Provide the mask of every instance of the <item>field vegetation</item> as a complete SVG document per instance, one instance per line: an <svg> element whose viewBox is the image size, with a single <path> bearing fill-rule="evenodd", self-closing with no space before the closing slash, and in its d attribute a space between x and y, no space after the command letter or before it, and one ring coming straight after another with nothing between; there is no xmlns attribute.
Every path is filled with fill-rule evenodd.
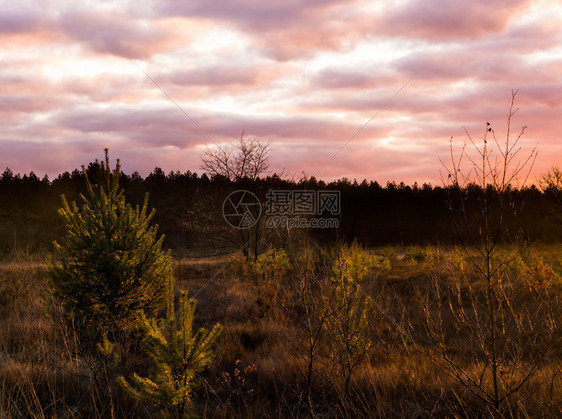
<svg viewBox="0 0 562 419"><path fill-rule="evenodd" d="M562 341L560 333L560 298L562 294L562 248L558 245L537 246L506 263L502 295L502 324L500 400L497 404L487 396L494 388L483 344L486 334L474 320L486 315L480 302L486 289L463 249L413 246L365 249L356 244L322 248L310 243L286 249L271 249L254 262L237 254L221 258L177 258L173 260L177 294L184 289L197 298L195 324L209 328L219 322L223 328L214 348L215 361L197 374L197 385L193 390L193 411L203 417L243 417L374 416L395 417L468 416L559 417L562 412ZM68 327L63 334L52 320L52 302L48 297L47 255L13 254L5 257L0 268L1 327L0 332L0 417L150 417L159 412L158 405L130 397L115 381L119 375L145 374L154 366L152 359L133 347L117 361L100 355L77 356L76 331ZM507 255L517 250L506 248L501 251Z"/></svg>

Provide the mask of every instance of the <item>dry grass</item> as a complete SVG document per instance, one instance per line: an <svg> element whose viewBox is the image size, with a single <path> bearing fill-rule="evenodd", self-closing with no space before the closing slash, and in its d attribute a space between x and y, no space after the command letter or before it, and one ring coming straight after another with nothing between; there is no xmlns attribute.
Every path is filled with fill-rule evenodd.
<svg viewBox="0 0 562 419"><path fill-rule="evenodd" d="M453 258L459 255L452 250L439 251L429 248L394 249L389 247L371 252L390 261L390 270L370 272L363 285L366 291L386 313L372 328L376 344L352 376L349 390L344 400L340 376L335 371L327 341L320 341L310 389L314 415L320 417L469 417L478 416L535 417L560 417L562 413L562 367L559 350L525 383L520 392L510 398L501 412L492 412L469 391L445 373L437 351L424 331L423 299L432 295L432 271L437 264L451 272L459 268ZM311 417L310 405L306 398L307 382L306 378L307 360L303 355L306 342L303 308L294 303L294 288L299 279L297 270L291 270L274 280L262 272L258 280L251 275L235 275L226 256L174 260L178 289L187 289L198 301L195 326L210 326L218 321L225 327L217 343L215 363L200 376L200 384L196 392L196 413L203 417ZM57 310L47 310L46 259L19 256L3 261L0 267L0 418L39 417L151 417L157 412L148 403L131 400L113 383L116 374L147 373L151 363L139 352L126 354L119 366L113 366L78 354L71 330L65 333L46 315ZM534 287L548 287L548 294L561 293L562 251L559 246L538 247L521 266L513 268L521 279L522 289L519 298ZM468 371L478 369L471 356L472 347L468 337L461 336L456 343L455 355ZM445 330L453 334L454 325L447 324ZM559 330L554 345L561 346Z"/></svg>

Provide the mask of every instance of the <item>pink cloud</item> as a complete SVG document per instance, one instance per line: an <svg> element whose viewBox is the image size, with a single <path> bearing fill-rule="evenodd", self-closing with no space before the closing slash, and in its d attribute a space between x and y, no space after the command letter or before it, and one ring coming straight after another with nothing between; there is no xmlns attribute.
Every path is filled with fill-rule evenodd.
<svg viewBox="0 0 562 419"><path fill-rule="evenodd" d="M256 81L260 69L249 67L233 67L225 65L223 66L213 66L197 68L189 70L182 70L176 71L168 75L169 80L173 83L184 86L194 85L215 86L221 86L235 84L248 86L253 85Z"/></svg>
<svg viewBox="0 0 562 419"><path fill-rule="evenodd" d="M213 2L208 2L204 0L196 0L188 2L179 2L171 0L163 0L157 7L158 11L165 16L184 16L218 20L238 25L252 32L256 31L265 32L282 29L302 21L305 17L315 13L321 13L325 10L339 4L350 5L350 2L342 0L312 0L305 3L297 0L290 0L279 3L265 3L257 5L255 1L249 0L220 0Z"/></svg>
<svg viewBox="0 0 562 419"><path fill-rule="evenodd" d="M432 40L447 40L463 38L470 39L475 39L490 33L498 33L504 30L511 20L521 15L530 4L530 0L522 0L507 2L500 0L476 0L459 2L454 0L430 0L422 2L412 1L386 11L380 17L377 27L377 34L397 36L407 38L418 38Z"/></svg>
<svg viewBox="0 0 562 419"><path fill-rule="evenodd" d="M396 75L388 71L382 71L378 68L369 71L365 69L358 70L346 68L328 68L317 72L313 77L311 81L311 86L314 90L315 88L330 89L353 89L370 88L387 85L396 81Z"/></svg>
<svg viewBox="0 0 562 419"><path fill-rule="evenodd" d="M49 110L56 104L61 103L57 99L50 103L43 98L30 94L23 94L15 95L11 95L0 95L0 113L4 113L8 114L13 113L24 113L29 114L35 112Z"/></svg>
<svg viewBox="0 0 562 419"><path fill-rule="evenodd" d="M122 74L102 73L92 77L85 78L77 76L68 77L54 84L53 89L60 92L80 98L89 100L93 103L109 103L118 102L130 104L138 104L144 100L150 87L146 83L144 75L139 70L139 74Z"/></svg>
<svg viewBox="0 0 562 419"><path fill-rule="evenodd" d="M186 2L178 2L167 0L159 4L158 9L162 16L182 16L192 18L210 19L239 30L252 40L255 48L264 55L279 61L286 61L294 58L314 55L320 49L327 48L336 50L346 45L349 40L356 39L367 31L370 23L364 15L355 11L352 6L362 3L357 0L352 1L334 0L325 1L317 0L304 2L296 0L284 2L256 4L252 1L221 0L213 2L202 0Z"/></svg>
<svg viewBox="0 0 562 419"><path fill-rule="evenodd" d="M110 110L98 111L78 109L61 112L53 119L54 124L65 129L83 133L102 133L128 139L136 145L173 146L182 149L204 144L212 144L203 132L190 120L173 106L168 109L137 109L133 106L129 107L120 106ZM273 141L296 142L304 140L315 143L317 147L330 142L337 143L349 139L361 125L345 121L336 121L317 116L246 116L228 113L206 112L194 109L184 108L187 114L217 142L236 140L241 133L245 132L247 136L253 136ZM369 135L385 135L387 132L384 127L373 125L364 130Z"/></svg>
<svg viewBox="0 0 562 419"><path fill-rule="evenodd" d="M53 44L79 43L95 53L108 54L130 59L141 59L146 58L171 46L175 25L171 25L169 29L158 21L152 19L144 20L137 16L127 15L122 11L117 10L105 11L69 9L57 10L55 6L52 10L46 9L23 9L0 16L0 37L9 38L10 42L4 46L11 49L47 43Z"/></svg>
<svg viewBox="0 0 562 419"><path fill-rule="evenodd" d="M1 15L0 16L0 35L15 34L30 32L34 31L41 26L41 20L38 14L29 13L32 11L25 11L10 11Z"/></svg>
<svg viewBox="0 0 562 419"><path fill-rule="evenodd" d="M80 42L95 52L110 54L126 58L140 59L149 57L161 49L168 39L167 34L160 28L151 22L144 24L140 21L128 18L114 13L89 13L74 11L70 11L61 14L58 21L61 30L67 37Z"/></svg>

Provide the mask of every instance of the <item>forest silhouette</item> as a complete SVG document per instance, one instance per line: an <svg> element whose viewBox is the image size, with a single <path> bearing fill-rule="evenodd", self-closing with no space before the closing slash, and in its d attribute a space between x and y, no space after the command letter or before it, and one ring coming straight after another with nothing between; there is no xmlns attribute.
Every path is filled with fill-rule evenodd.
<svg viewBox="0 0 562 419"><path fill-rule="evenodd" d="M149 193L149 207L157 209L153 222L159 225L159 231L166 236L165 246L174 250L217 246L209 241L209 219L201 216L201 211L219 216L224 198L232 191L248 189L254 191L263 204L268 190L337 190L341 192L341 211L338 229L311 229L308 234L323 241L343 240L349 242L356 240L366 246L459 244L460 237L452 230L450 206L459 194L455 186L415 185L392 182L382 185L375 181L352 181L346 178L327 183L314 177L288 181L274 174L251 182L247 179L231 180L221 176L208 177L191 171L166 173L157 167L145 178L136 172L130 175L122 174L120 183L126 192L127 201L134 205L142 204L145 194ZM23 175L15 174L7 167L0 177L0 251L5 253L15 250L33 251L50 248L52 242L64 232L64 225L57 212L61 202L60 196L64 194L68 200L80 203L80 194L86 190L85 176L82 171L64 172L52 180L37 177L33 172ZM507 199L518 210L511 229L523 238L549 243L560 241L562 228L555 215L558 207L557 191L543 190L534 185L521 188L510 188ZM468 203L483 193L478 185L467 185L465 193ZM89 178L96 179L100 172L100 163L92 162L85 168Z"/></svg>

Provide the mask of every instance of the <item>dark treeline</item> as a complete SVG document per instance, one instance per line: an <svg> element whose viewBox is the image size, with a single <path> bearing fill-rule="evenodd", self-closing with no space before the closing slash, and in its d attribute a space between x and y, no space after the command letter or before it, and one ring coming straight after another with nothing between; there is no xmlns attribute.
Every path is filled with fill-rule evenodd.
<svg viewBox="0 0 562 419"><path fill-rule="evenodd" d="M267 189L311 190L326 189L341 191L340 227L335 230L313 230L308 233L314 237L324 240L342 239L348 241L357 240L366 246L428 244L449 244L459 242L453 226L450 207L452 197L453 208L458 208L458 190L452 187L442 187L425 184L421 186L389 183L383 186L376 182L352 182L347 179L326 183L313 178L296 181L284 180L275 175L260 179L251 184L243 181L235 183L220 177L211 178L191 172L172 172L167 175L158 167L144 179L137 173L122 176L121 181L129 203L142 204L145 194L149 192L149 207L157 209L153 221L159 225L159 231L166 235L165 246L176 250L204 246L217 225L226 228L221 213L223 200L231 190L246 189L255 192L265 204ZM6 169L0 177L0 251L27 250L51 249L52 241L64 234L64 224L56 212L62 203L60 197L63 193L68 200L80 203L80 194L85 191L84 174L79 170L63 173L53 180L37 177L33 172L22 176ZM557 205L548 192L543 192L533 185L527 188L510 190L506 199L512 211L511 230L513 234L546 242L558 241L562 236L562 228L556 217ZM478 200L483 191L474 185L463 192L470 212L470 202ZM99 178L100 168L99 163L91 163L87 169L88 176L95 182Z"/></svg>

